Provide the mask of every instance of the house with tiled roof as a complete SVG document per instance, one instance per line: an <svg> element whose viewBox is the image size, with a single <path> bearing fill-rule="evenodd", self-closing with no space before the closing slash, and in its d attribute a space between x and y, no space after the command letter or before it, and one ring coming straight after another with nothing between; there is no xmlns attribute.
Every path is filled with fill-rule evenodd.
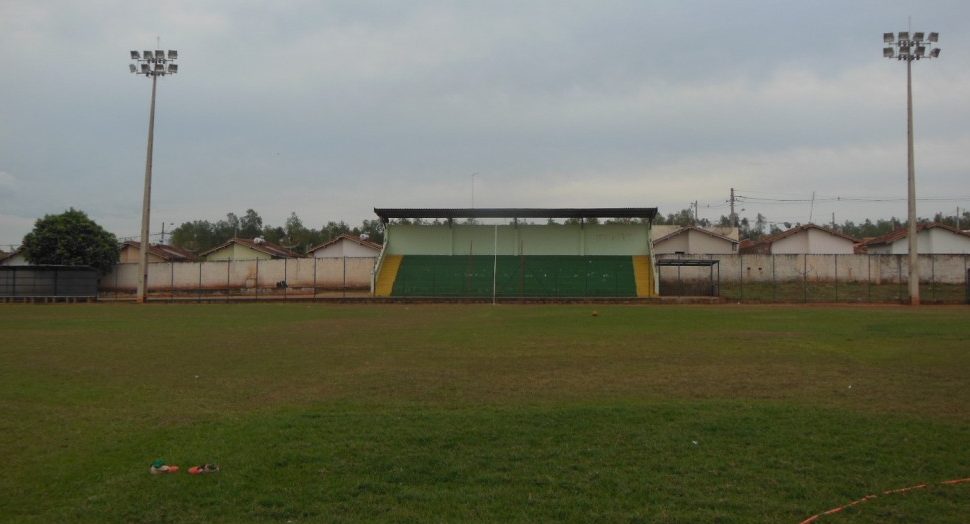
<svg viewBox="0 0 970 524"><path fill-rule="evenodd" d="M31 265L26 259L23 253L23 248L21 247L9 253L6 253L0 257L0 266L18 266Z"/></svg>
<svg viewBox="0 0 970 524"><path fill-rule="evenodd" d="M318 258L369 257L377 257L382 249L382 245L361 237L348 234L342 234L327 242L311 248L306 255Z"/></svg>
<svg viewBox="0 0 970 524"><path fill-rule="evenodd" d="M853 254L858 240L850 236L813 224L806 224L791 228L787 230L753 242L743 242L740 248L740 254Z"/></svg>
<svg viewBox="0 0 970 524"><path fill-rule="evenodd" d="M148 254L148 263L171 262L187 262L196 260L196 256L191 252L178 247L164 244L150 244ZM141 247L140 241L125 241L121 247L119 259L120 263L135 263L139 262Z"/></svg>
<svg viewBox="0 0 970 524"><path fill-rule="evenodd" d="M917 253L922 254L970 254L970 234L945 224L939 223L917 224ZM888 234L868 240L863 244L866 252L870 254L905 254L909 253L908 242L908 227L902 227Z"/></svg>
<svg viewBox="0 0 970 524"><path fill-rule="evenodd" d="M261 260L295 258L301 257L301 255L289 249L258 237L253 239L233 238L222 244L199 254L199 258L208 261L243 260Z"/></svg>
<svg viewBox="0 0 970 524"><path fill-rule="evenodd" d="M707 229L695 226L684 226L658 237L653 240L653 253L658 254L733 254L738 252L738 239Z"/></svg>

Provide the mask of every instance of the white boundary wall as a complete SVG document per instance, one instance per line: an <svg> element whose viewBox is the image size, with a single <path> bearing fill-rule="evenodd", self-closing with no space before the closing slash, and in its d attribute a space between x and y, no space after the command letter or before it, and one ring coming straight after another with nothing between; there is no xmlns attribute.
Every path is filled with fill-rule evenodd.
<svg viewBox="0 0 970 524"><path fill-rule="evenodd" d="M719 274L721 283L746 282L766 283L777 282L869 282L876 284L908 281L908 255L839 255L785 254L768 255L752 254L730 254L726 255L657 255L657 260L682 259L719 259ZM920 281L948 284L965 284L970 266L970 255L919 255ZM687 280L708 280L710 276L707 268L681 268L680 278ZM664 271L660 276L665 279L675 273Z"/></svg>
<svg viewBox="0 0 970 524"><path fill-rule="evenodd" d="M148 265L148 292L188 292L238 290L243 293L262 292L286 288L311 292L315 290L369 289L376 257L343 257L339 258L307 258L260 260L241 260L200 262L152 263ZM100 279L100 292L135 293L138 275L138 265L129 263L115 265L112 271Z"/></svg>

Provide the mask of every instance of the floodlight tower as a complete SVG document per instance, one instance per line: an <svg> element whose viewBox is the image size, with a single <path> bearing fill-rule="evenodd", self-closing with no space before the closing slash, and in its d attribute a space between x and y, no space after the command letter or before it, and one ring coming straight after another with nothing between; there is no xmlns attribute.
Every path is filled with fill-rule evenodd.
<svg viewBox="0 0 970 524"><path fill-rule="evenodd" d="M149 243L150 202L153 149L153 137L155 114L155 105L157 82L158 77L178 73L178 65L174 62L178 57L177 50L168 50L167 57L163 50L146 50L142 53L133 49L130 53L131 59L136 63L129 63L130 73L146 76L152 78L152 88L148 134L145 175L141 231L141 240L139 260L139 275L137 285L137 302L145 303L147 291L147 266Z"/></svg>
<svg viewBox="0 0 970 524"><path fill-rule="evenodd" d="M940 48L933 45L938 43L940 33L932 32L927 35L923 32L914 32L911 36L908 31L901 31L896 38L893 33L884 33L884 44L883 57L907 62L907 127L908 149L908 233L909 291L911 305L920 305L920 299L917 242L914 145L913 133L912 80L911 68L913 61L939 57Z"/></svg>

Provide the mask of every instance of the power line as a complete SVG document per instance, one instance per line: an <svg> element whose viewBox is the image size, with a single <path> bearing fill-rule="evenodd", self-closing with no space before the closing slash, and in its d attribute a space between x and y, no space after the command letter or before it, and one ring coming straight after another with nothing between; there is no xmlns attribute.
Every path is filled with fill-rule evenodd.
<svg viewBox="0 0 970 524"><path fill-rule="evenodd" d="M843 197L839 196L829 197L817 197L813 200L816 202L869 202L874 203L907 201L905 197L886 198L882 197ZM741 195L736 195L738 200L754 203L807 203L812 202L812 198L787 199L777 198L757 197ZM955 196L951 197L928 197L918 198L917 201L932 202L959 202L970 201L970 196Z"/></svg>

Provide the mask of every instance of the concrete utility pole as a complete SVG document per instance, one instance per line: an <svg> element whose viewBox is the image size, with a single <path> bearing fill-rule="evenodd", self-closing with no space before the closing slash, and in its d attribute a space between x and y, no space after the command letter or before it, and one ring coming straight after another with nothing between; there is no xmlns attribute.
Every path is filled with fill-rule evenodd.
<svg viewBox="0 0 970 524"><path fill-rule="evenodd" d="M735 211L735 191L733 187L730 190L730 208L731 222L733 227L738 227L737 218Z"/></svg>
<svg viewBox="0 0 970 524"><path fill-rule="evenodd" d="M152 89L150 109L144 185L143 204L141 228L141 242L139 258L139 273L136 298L139 303L144 303L146 299L148 274L147 269L149 242L150 201L153 152L153 140L157 78L164 75L177 73L179 67L174 62L178 56L176 50L168 50L167 59L164 50L147 50L142 54L133 49L130 53L132 60L139 64L129 64L130 72L152 78Z"/></svg>
<svg viewBox="0 0 970 524"><path fill-rule="evenodd" d="M912 94L912 61L922 59L939 58L940 48L932 46L939 40L939 33L932 32L927 35L923 32L914 32L911 37L909 31L900 31L897 36L892 33L884 33L884 57L907 62L907 137L908 169L908 258L909 268L908 285L911 305L920 305L919 273L918 268L916 200Z"/></svg>

